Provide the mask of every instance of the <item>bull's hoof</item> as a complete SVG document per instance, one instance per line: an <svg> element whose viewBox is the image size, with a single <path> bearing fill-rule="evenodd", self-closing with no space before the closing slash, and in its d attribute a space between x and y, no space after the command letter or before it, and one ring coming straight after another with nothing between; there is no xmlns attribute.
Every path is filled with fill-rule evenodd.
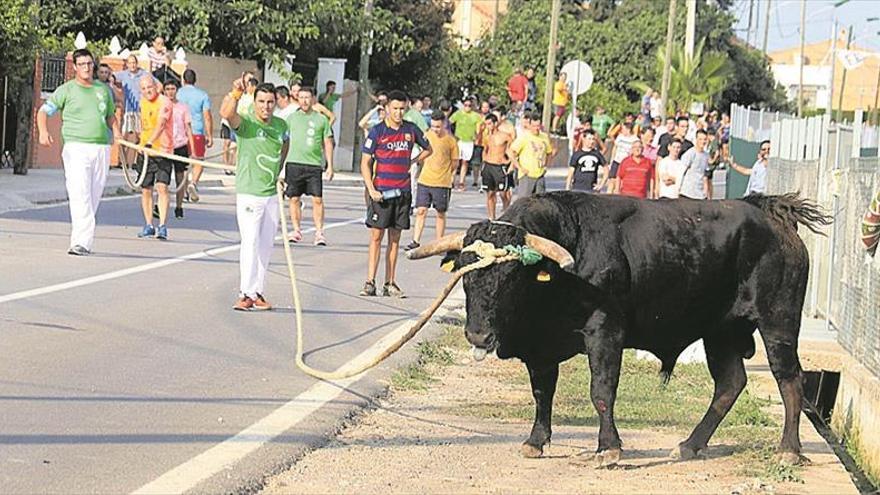
<svg viewBox="0 0 880 495"><path fill-rule="evenodd" d="M614 449L610 449L597 453L596 456L597 461L595 469L612 468L618 465L621 457L621 449L616 448Z"/></svg>
<svg viewBox="0 0 880 495"><path fill-rule="evenodd" d="M673 459L683 461L687 461L697 459L706 459L705 451L702 449L696 450L684 444L680 444L671 451L670 456Z"/></svg>
<svg viewBox="0 0 880 495"><path fill-rule="evenodd" d="M578 466L590 467L596 469L608 469L613 468L618 465L621 457L621 449L610 449L596 453L586 452L580 453L570 458L569 463Z"/></svg>
<svg viewBox="0 0 880 495"><path fill-rule="evenodd" d="M803 466L808 465L812 462L808 458L798 453L790 452L781 452L777 454L776 459L778 463L784 466Z"/></svg>
<svg viewBox="0 0 880 495"><path fill-rule="evenodd" d="M521 447L521 453L523 457L528 458L538 458L542 457L543 453L543 446L535 446L528 443L523 443Z"/></svg>

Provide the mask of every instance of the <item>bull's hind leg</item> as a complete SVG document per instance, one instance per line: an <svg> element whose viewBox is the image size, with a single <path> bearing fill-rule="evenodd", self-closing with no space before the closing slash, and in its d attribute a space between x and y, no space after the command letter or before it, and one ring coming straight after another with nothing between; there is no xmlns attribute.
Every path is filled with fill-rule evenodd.
<svg viewBox="0 0 880 495"><path fill-rule="evenodd" d="M555 363L551 365L539 366L527 363L532 391L536 406L535 420L529 437L522 446L522 454L526 457L540 457L543 453L543 447L551 441L551 423L553 398L556 390L559 371L559 365Z"/></svg>
<svg viewBox="0 0 880 495"><path fill-rule="evenodd" d="M599 418L599 425L598 446L596 459L600 467L616 465L620 458L622 443L614 419L614 408L621 369L622 355L622 345L615 337L598 340L594 340L592 344L587 346L591 376L590 381L590 389L591 399Z"/></svg>
<svg viewBox="0 0 880 495"><path fill-rule="evenodd" d="M704 342L708 366L715 385L714 393L711 404L701 421L695 428L687 440L683 441L672 453L672 457L684 460L693 459L707 448L708 442L746 385L747 379L742 358L737 349L726 340L717 338L711 339L706 338Z"/></svg>
<svg viewBox="0 0 880 495"><path fill-rule="evenodd" d="M798 464L806 460L801 454L801 444L799 436L799 428L800 416L803 399L803 379L802 370L797 353L798 344L797 339L800 323L799 318L795 318L793 322L778 326L764 326L759 329L766 348L767 356L772 373L777 382L784 405L785 415L782 439L779 447L780 459L784 464Z"/></svg>

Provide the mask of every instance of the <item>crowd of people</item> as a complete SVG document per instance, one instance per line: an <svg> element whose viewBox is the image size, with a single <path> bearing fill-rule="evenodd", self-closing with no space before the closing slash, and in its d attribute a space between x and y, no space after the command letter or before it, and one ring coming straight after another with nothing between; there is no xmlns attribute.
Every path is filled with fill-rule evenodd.
<svg viewBox="0 0 880 495"><path fill-rule="evenodd" d="M406 297L395 278L402 233L410 228L411 215L416 217L413 236L404 249L419 248L430 209L435 211L436 238L443 237L453 191L464 191L469 184L485 195L486 217L494 221L514 200L547 191L546 172L558 150L538 111L533 69L516 70L507 85L508 108L498 96L468 97L456 103L441 98L435 110L431 96L411 97L397 90L372 95L376 105L358 121L364 133L360 171L365 185L366 225L369 229L367 277L360 294L367 297L381 294L376 283L383 240L387 237L383 296ZM182 219L184 201L198 202L201 169L154 153L201 159L213 144L214 125L208 93L197 87L197 74L189 68L179 77L167 68L170 61L161 38L156 38L150 51L150 71L144 70L132 54L124 70L114 73L84 49L73 52L75 78L60 86L37 113L40 144L51 144L46 118L60 112L62 117L63 157L72 219L70 255L89 255L94 242L95 215L106 178L112 141L122 139L140 144L145 152L120 151L138 157L144 225L138 237L167 240L172 177L176 186L174 216ZM219 110L224 161L235 166L237 222L241 236L239 297L234 304L236 310L271 310L264 292L269 259L279 220L275 182L282 181L293 227L287 242L303 243L302 196L311 196L315 246L325 246L323 183L334 178L333 108L340 96L333 81L327 82L323 94L294 80L289 87L259 82L251 71L234 80ZM582 119L571 105L571 90L564 72L554 86L552 131L565 122L572 151L564 187L571 190L649 198L712 198L712 171L725 165L750 176L748 192L762 192L770 143L763 143L755 166L749 169L733 162L728 151L730 118L712 111L697 120L682 112L664 121L652 91L645 96L640 114L628 114L618 123L597 106L592 116Z"/></svg>

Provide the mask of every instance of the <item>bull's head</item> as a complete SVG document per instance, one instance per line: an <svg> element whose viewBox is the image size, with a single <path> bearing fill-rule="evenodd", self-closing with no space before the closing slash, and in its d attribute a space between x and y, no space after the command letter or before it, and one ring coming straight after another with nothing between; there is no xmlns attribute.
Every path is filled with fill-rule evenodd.
<svg viewBox="0 0 880 495"><path fill-rule="evenodd" d="M510 357L513 350L505 348L503 333L527 323L521 319L523 312L540 312L540 308L528 308L522 306L536 301L534 297L536 292L546 291L549 284L564 270L572 269L574 262L572 255L564 248L552 240L527 233L523 228L504 222L494 222L484 221L471 226L466 233L451 234L407 253L409 259L419 259L435 255L445 255L443 265L454 263L453 269L458 270L478 260L477 254L461 250L477 240L489 242L498 247L509 245L530 247L542 255L543 259L534 265L526 266L516 261L495 264L464 274L464 288L466 296L467 320L465 331L466 338L480 353L497 351L500 358Z"/></svg>

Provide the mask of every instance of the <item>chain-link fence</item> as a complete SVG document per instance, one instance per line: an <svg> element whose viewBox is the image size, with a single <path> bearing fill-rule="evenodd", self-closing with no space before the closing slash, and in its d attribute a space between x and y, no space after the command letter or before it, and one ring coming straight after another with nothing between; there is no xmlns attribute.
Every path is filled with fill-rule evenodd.
<svg viewBox="0 0 880 495"><path fill-rule="evenodd" d="M880 186L880 159L870 154L874 138L865 132L876 133L876 129L860 125L834 125L827 119L819 117L811 119L788 119L772 124L772 149L767 179L767 193L774 194L799 191L802 196L816 201L834 217L834 223L826 231L827 236L816 235L802 228L801 235L810 253L811 265L805 312L811 315L824 317L830 326L838 330L838 340L856 359L880 377L880 366L880 263L876 260L868 261L860 240L860 222L869 202Z"/></svg>

